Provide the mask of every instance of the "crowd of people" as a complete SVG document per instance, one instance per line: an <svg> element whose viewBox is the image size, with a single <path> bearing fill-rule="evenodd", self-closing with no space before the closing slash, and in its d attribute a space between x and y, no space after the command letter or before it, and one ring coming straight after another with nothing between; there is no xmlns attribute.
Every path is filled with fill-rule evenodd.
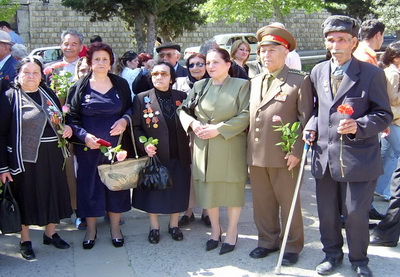
<svg viewBox="0 0 400 277"><path fill-rule="evenodd" d="M45 226L43 243L63 250L71 246L55 232L56 224L74 212L81 221L76 226L87 231L82 241L83 250L93 249L97 238L96 219L105 216L109 220L111 242L114 247L123 247L122 214L133 208L149 213L149 244L160 243L161 229L158 214L169 214L168 232L175 241L184 240L184 234L180 228L195 220L193 209L197 206L203 209L201 219L212 231L205 245L205 251L217 249L225 232L219 255L234 251L239 235L238 223L244 202L245 185L249 176L253 195L254 219L258 234L258 246L249 253L251 258L260 259L281 248L283 230L290 224L287 243L282 261L286 267L296 264L304 245L304 231L300 200L295 190L304 143L311 145L311 170L316 182L316 196L324 258L315 268L319 275L331 274L343 259L343 245L342 226L346 231L350 262L357 276L372 276L367 257L368 245L396 246L399 238L399 137L399 106L400 42L390 43L378 62L376 51L382 45L385 25L377 20L366 20L360 27L355 19L345 16L329 16L322 25L325 42L330 58L316 65L310 75L300 70L295 37L280 23L273 23L256 31L258 60L249 62L250 47L247 41L237 40L229 52L210 41L202 49L203 53L191 54L184 67L179 63L181 47L176 43L166 42L156 47L157 58L147 53L126 52L118 59L110 46L97 36L92 37L89 47L84 47L82 33L69 29L61 33L62 65L57 72L71 72L70 87L65 99L59 99L50 86L54 81L46 69L53 64L43 65L39 57L24 57L18 62L11 54L14 43L18 42L7 24L0 23L0 74L1 78L0 113L0 177L2 182L9 182L21 212L20 254L29 261L36 258L29 233L29 225ZM113 148L120 144L132 157L132 142L136 145L140 156L157 157L169 172L174 186L164 190L134 190L110 191L101 180L96 166L112 162L100 149L106 143ZM386 215L379 214L372 205L374 192L391 201ZM220 225L220 207L227 207L228 226ZM381 219L373 234L369 235L369 219ZM292 220L288 222L293 197L298 197ZM158 144L143 144L142 137L158 139ZM132 139L127 130L132 127L135 135ZM345 115L342 111L343 107L352 110Z"/></svg>

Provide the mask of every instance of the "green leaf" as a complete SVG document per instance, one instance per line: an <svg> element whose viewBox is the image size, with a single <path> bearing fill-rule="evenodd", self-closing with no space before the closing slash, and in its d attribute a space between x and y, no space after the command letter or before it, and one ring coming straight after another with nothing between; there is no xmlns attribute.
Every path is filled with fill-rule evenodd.
<svg viewBox="0 0 400 277"><path fill-rule="evenodd" d="M101 144L100 148L99 148L102 153L107 153L108 152L108 148L102 145Z"/></svg>
<svg viewBox="0 0 400 277"><path fill-rule="evenodd" d="M147 138L144 136L140 136L139 138L139 142L143 143L147 142Z"/></svg>

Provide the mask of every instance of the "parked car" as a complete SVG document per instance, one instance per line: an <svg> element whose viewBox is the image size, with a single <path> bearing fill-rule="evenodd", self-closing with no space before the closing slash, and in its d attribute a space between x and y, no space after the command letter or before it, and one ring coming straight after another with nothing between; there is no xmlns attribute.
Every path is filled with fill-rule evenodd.
<svg viewBox="0 0 400 277"><path fill-rule="evenodd" d="M223 34L214 36L213 38L218 45L222 48L227 49L230 53L230 50L232 46L235 41L240 39L246 41L250 44L250 48L251 48L249 60L253 60L256 58L257 48L257 40L254 33L231 33L227 34ZM187 59L191 54L200 52L199 51L201 46L197 46L193 47L189 47L185 49L184 54L184 59Z"/></svg>
<svg viewBox="0 0 400 277"><path fill-rule="evenodd" d="M48 47L45 47L37 48L31 51L29 55L28 54L29 57L34 56L41 56L43 60L44 65L45 64L59 60L62 58L62 52L60 46L52 46Z"/></svg>
<svg viewBox="0 0 400 277"><path fill-rule="evenodd" d="M380 51L385 51L386 47L391 43L397 41L397 40L396 36L390 35L391 34L387 35L384 35L384 40L380 49Z"/></svg>

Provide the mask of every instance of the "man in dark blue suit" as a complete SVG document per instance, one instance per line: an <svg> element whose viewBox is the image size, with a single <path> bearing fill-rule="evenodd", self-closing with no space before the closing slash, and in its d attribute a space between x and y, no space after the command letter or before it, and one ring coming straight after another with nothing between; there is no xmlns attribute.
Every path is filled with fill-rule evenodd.
<svg viewBox="0 0 400 277"><path fill-rule="evenodd" d="M345 227L349 252L349 259L358 276L373 276L368 266L367 250L369 242L369 215L370 205L377 178L383 173L380 155L380 149L378 134L388 126L393 118L387 94L385 76L382 70L370 64L358 60L351 55L357 45L357 37L359 28L356 20L346 16L331 16L322 25L325 38L325 46L332 55L331 59L314 67L310 76L314 93L317 100L313 116L306 125L304 133L304 138L308 143L312 143L312 173L316 179L316 192L321 238L325 258L316 268L317 273L321 275L328 275L343 261L343 237L341 231L340 215L343 215L346 221ZM344 116L337 111L338 107L343 104L350 105L354 111L353 115Z"/></svg>
<svg viewBox="0 0 400 277"><path fill-rule="evenodd" d="M178 44L171 42L165 42L156 48L157 54L158 52L158 57L159 59L172 65L174 68L176 75L176 77L187 77L188 75L188 71L186 67L181 66L178 62L181 56L180 52L181 48Z"/></svg>
<svg viewBox="0 0 400 277"><path fill-rule="evenodd" d="M15 58L11 56L11 48L14 43L11 41L11 37L10 36L7 32L0 30L0 78L4 80L5 84L11 81L15 78L16 74L16 72L15 68L18 63L16 59Z"/></svg>

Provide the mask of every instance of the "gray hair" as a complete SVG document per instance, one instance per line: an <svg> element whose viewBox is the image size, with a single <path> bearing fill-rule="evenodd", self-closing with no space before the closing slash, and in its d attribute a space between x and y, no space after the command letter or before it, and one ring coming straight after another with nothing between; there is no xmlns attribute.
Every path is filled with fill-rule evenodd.
<svg viewBox="0 0 400 277"><path fill-rule="evenodd" d="M83 37L82 33L81 33L78 31L74 29L66 29L68 30L64 30L61 35L61 42L63 42L66 35L73 35L77 37L79 40L81 45L82 43L83 45Z"/></svg>
<svg viewBox="0 0 400 277"><path fill-rule="evenodd" d="M11 55L18 60L20 60L28 56L27 49L23 44L14 44L11 48Z"/></svg>

